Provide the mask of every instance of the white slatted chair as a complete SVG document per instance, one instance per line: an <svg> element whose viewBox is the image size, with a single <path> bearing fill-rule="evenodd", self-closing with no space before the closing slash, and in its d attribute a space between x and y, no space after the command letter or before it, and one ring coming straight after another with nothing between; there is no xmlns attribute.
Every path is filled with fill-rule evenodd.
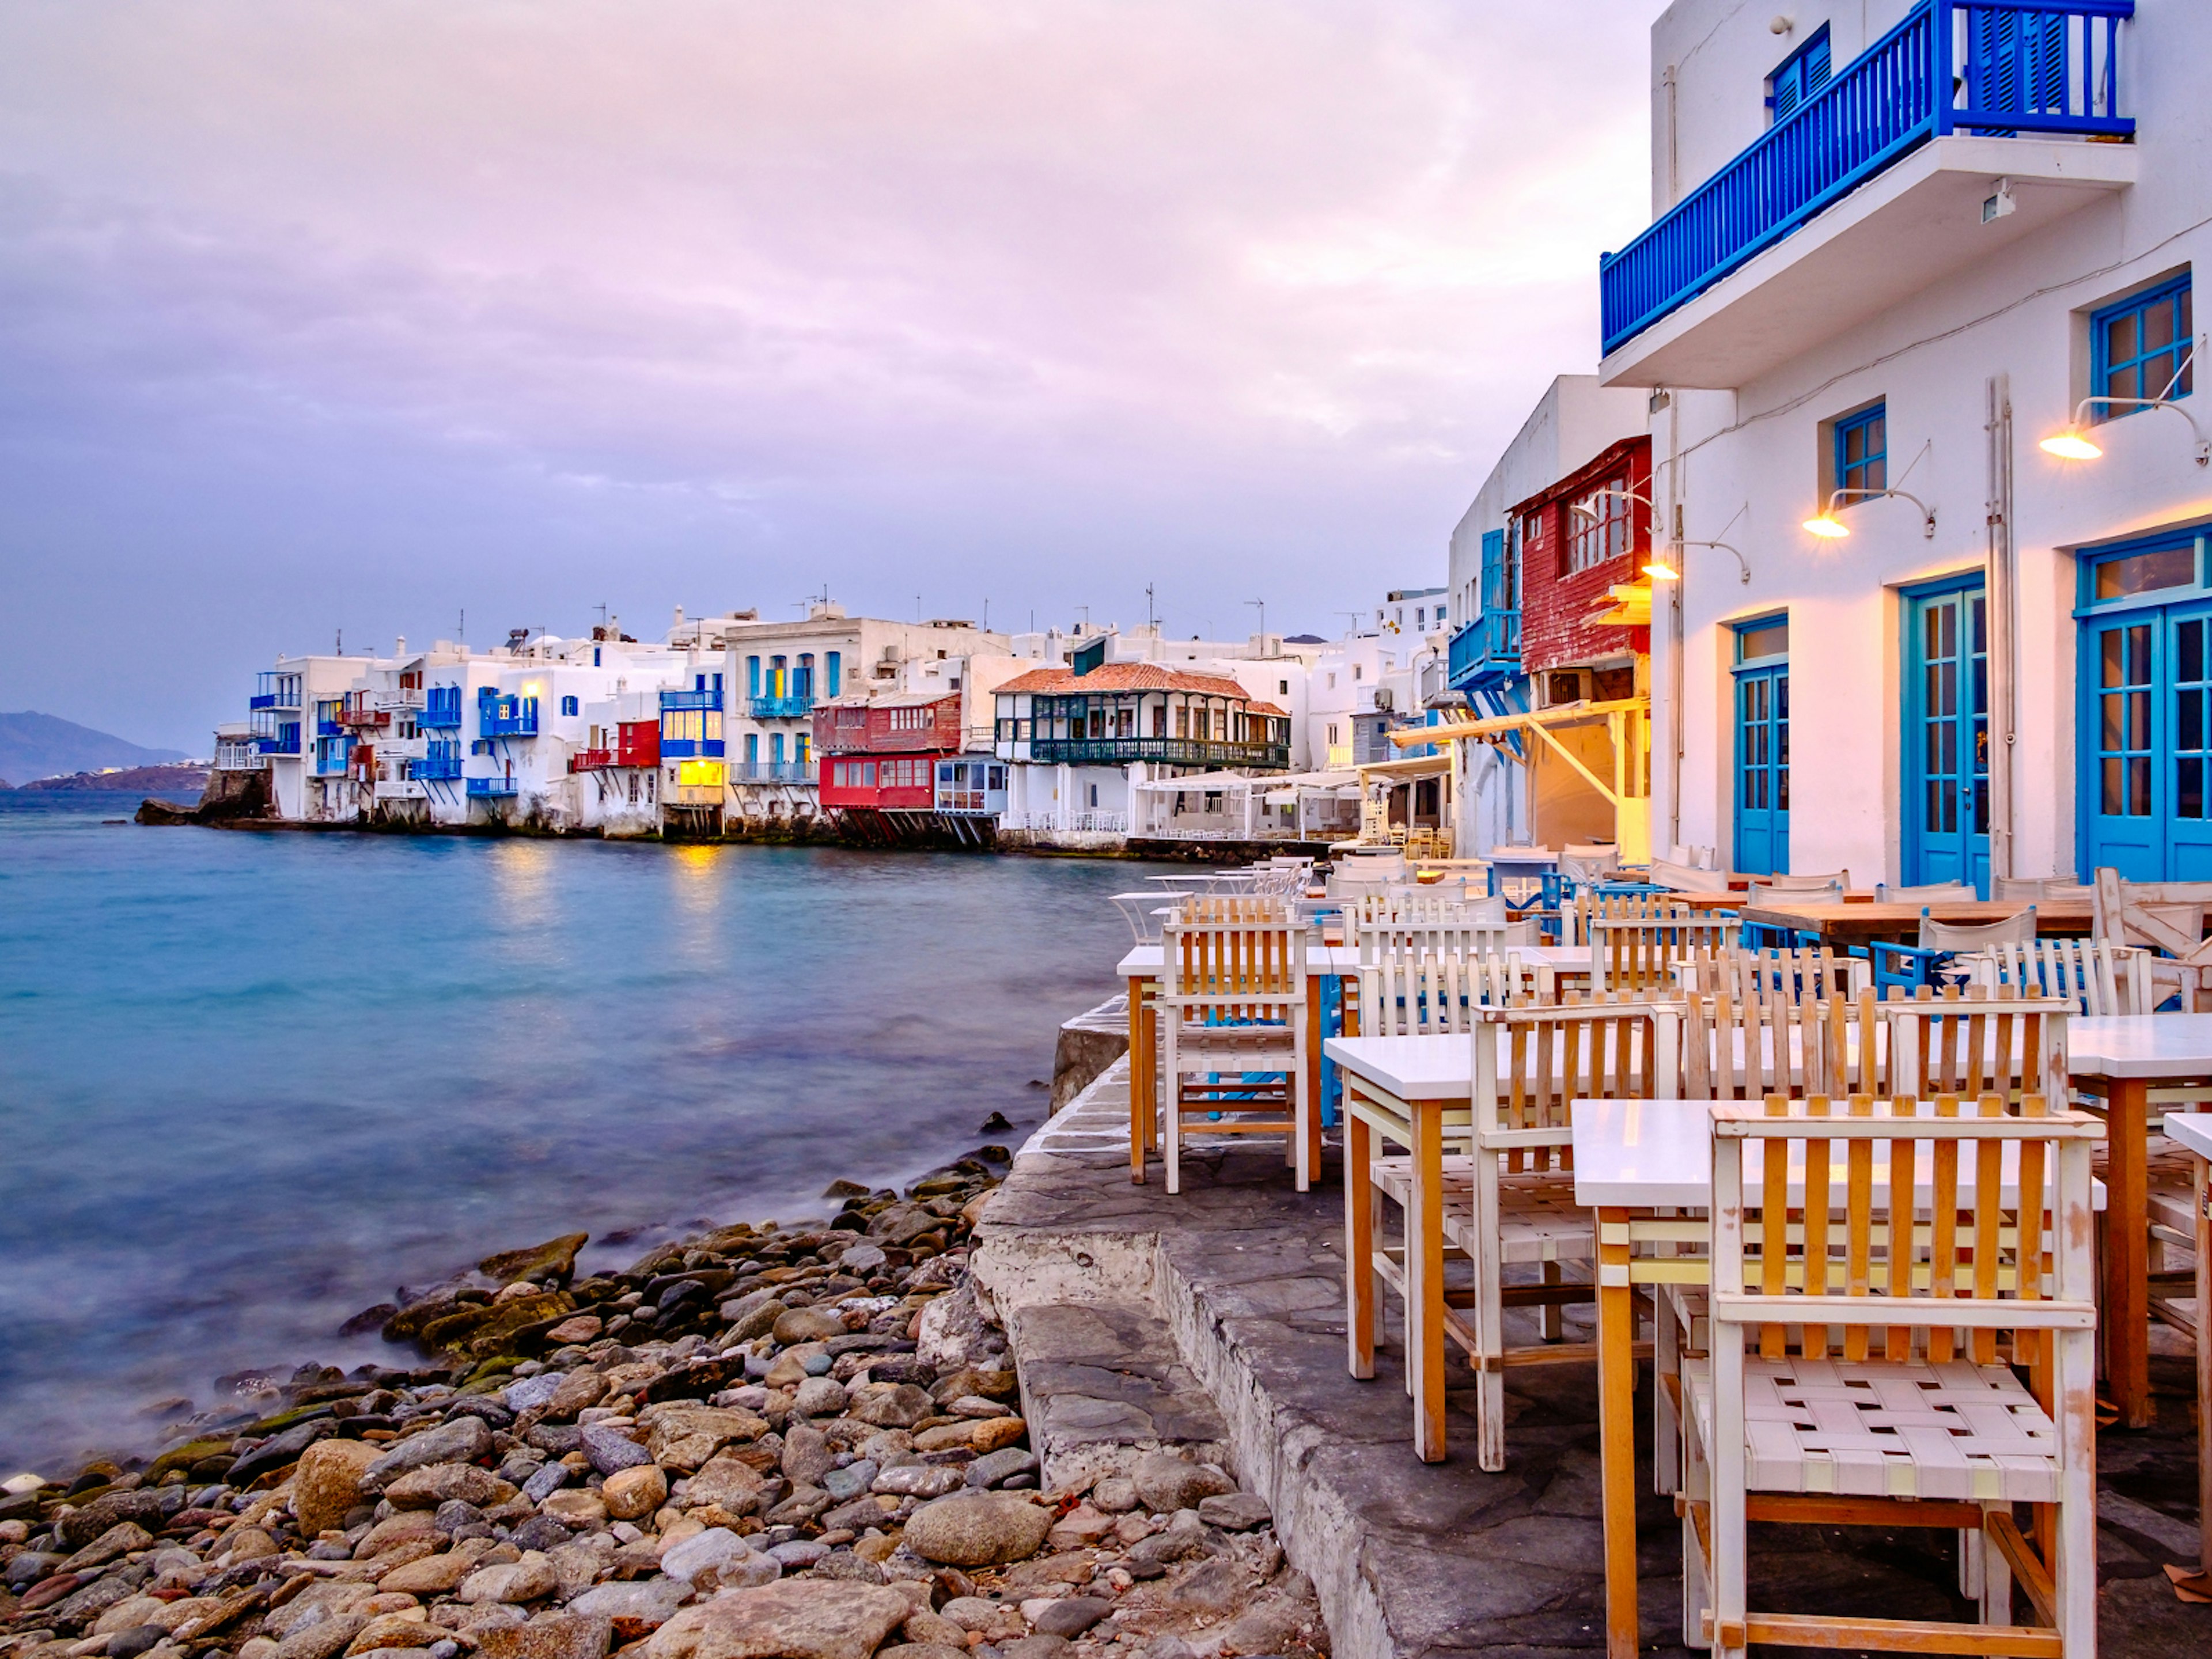
<svg viewBox="0 0 2212 1659"><path fill-rule="evenodd" d="M1306 956L1310 933L1283 899L1224 897L1194 901L1164 928L1164 963L1158 1018L1163 1035L1160 1086L1167 1192L1178 1194L1186 1122L1209 1134L1280 1133L1287 1135L1297 1191L1308 1190L1310 1119L1319 1108L1307 1089L1307 1003L1314 990Z"/></svg>
<svg viewBox="0 0 2212 1659"><path fill-rule="evenodd" d="M1928 904L1972 900L1975 896L1972 888L1965 882L1955 882L1893 886L1878 884L1875 890L1875 902Z"/></svg>
<svg viewBox="0 0 2212 1659"><path fill-rule="evenodd" d="M1992 1091L2015 1105L2027 1096L2067 1101L2066 1020L2076 1006L2069 998L2007 994L2002 988L1995 994L1979 997L1960 994L1954 987L1951 994L1875 1004L1876 1014L1889 1027L1890 1089L1898 1095L1924 1098L1947 1094L1974 1098Z"/></svg>
<svg viewBox="0 0 2212 1659"><path fill-rule="evenodd" d="M1668 1098L1679 1081L1680 1018L1673 1004L1602 999L1548 1006L1485 1006L1475 1028L1474 1103L1468 1112L1443 1115L1443 1249L1447 1259L1471 1261L1474 1285L1447 1297L1443 1330L1428 1329L1426 1310L1407 1299L1407 1257L1424 1242L1407 1237L1399 1249L1385 1243L1378 1219L1373 1240L1352 1239L1346 1270L1355 1272L1361 1250L1379 1284L1407 1304L1407 1384L1436 1344L1452 1340L1468 1352L1478 1376L1479 1457L1485 1469L1503 1468L1504 1439L1503 1373L1504 1364L1593 1360L1595 1345L1562 1345L1562 1304L1594 1299L1595 1233L1589 1212L1575 1204L1569 1157L1569 1105L1574 1098ZM1374 1158L1373 1186L1410 1214L1410 1158ZM1515 1305L1538 1308L1542 1342L1533 1347L1506 1345L1503 1310ZM1382 1319L1379 1297L1370 1303L1372 1326L1351 1332L1354 1375L1370 1377ZM1380 1098L1369 1097L1368 1119L1389 1143L1410 1147L1412 1126L1376 1121ZM1502 1281L1506 1266L1537 1265L1541 1283L1507 1285ZM1565 1283L1563 1267L1583 1264L1583 1282Z"/></svg>
<svg viewBox="0 0 2212 1659"><path fill-rule="evenodd" d="M2045 878L2018 878L1992 877L1990 884L1992 899L1998 902L2014 901L2033 902L2047 898L2093 899L2094 888L2065 875Z"/></svg>
<svg viewBox="0 0 2212 1659"><path fill-rule="evenodd" d="M1685 1364L1684 1635L1731 1659L1756 1645L2094 1657L2096 1620L2094 1262L2090 1159L2103 1127L2084 1114L2049 1114L2033 1096L2015 1113L1993 1095L1976 1103L1814 1099L1715 1108L1710 1358ZM1980 1607L1977 1624L1764 1613L1749 1605L1747 1528L1767 1522L1964 1530L1963 1580ZM2022 1527L2021 1505L2050 1505L2043 1527ZM2015 1592L2029 1616L2015 1625Z"/></svg>
<svg viewBox="0 0 2212 1659"><path fill-rule="evenodd" d="M2069 998L2079 1013L2088 1018L2148 1013L2153 1010L2149 951L2082 939L2039 939L2025 942L2002 942L1969 961L1973 985L1992 994L2007 986L2020 994Z"/></svg>
<svg viewBox="0 0 2212 1659"><path fill-rule="evenodd" d="M1590 957L1590 984L1595 989L1669 995L1676 981L1674 963L1684 957L1732 948L1740 936L1741 924L1735 917L1665 906L1665 901L1611 900L1593 908L1586 923Z"/></svg>
<svg viewBox="0 0 2212 1659"><path fill-rule="evenodd" d="M1737 1000L1762 994L1770 987L1796 1002L1823 1002L1838 996L1853 998L1871 986L1871 965L1865 958L1838 954L1829 946L1756 950L1737 946L1686 953L1675 960L1674 969L1684 993L1712 995L1724 991Z"/></svg>
<svg viewBox="0 0 2212 1659"><path fill-rule="evenodd" d="M1842 904L1844 901L1845 886L1839 882L1782 884L1781 878L1762 878L1751 882L1744 901L1747 906L1766 906L1790 909L1815 905Z"/></svg>
<svg viewBox="0 0 2212 1659"><path fill-rule="evenodd" d="M1759 883L1778 892L1790 891L1800 892L1832 886L1846 889L1851 885L1850 872L1846 869L1832 872L1797 874L1777 873L1758 878Z"/></svg>

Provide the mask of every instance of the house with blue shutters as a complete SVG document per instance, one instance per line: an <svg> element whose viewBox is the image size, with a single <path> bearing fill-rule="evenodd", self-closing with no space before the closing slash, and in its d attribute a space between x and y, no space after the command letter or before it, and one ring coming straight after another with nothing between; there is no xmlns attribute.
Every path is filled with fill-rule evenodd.
<svg viewBox="0 0 2212 1659"><path fill-rule="evenodd" d="M1773 7L1678 0L1651 29L1652 220L1620 228L1599 263L1601 386L1645 410L1662 580L1652 606L1654 845L1711 845L1737 871L1849 872L1858 884L2078 875L2110 865L2138 879L2212 878L2212 415L2195 397L2194 264L2212 252L2212 112L2195 76L2212 58L2212 8L2197 0L1799 0Z"/></svg>

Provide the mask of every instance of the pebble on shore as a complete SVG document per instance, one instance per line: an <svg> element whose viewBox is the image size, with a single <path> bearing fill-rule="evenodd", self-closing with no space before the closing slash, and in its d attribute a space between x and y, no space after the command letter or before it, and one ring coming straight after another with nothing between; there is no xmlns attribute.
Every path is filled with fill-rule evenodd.
<svg viewBox="0 0 2212 1659"><path fill-rule="evenodd" d="M421 1367L299 1368L251 1422L205 1417L152 1460L94 1463L64 1485L27 1475L0 1483L0 1659L723 1659L774 1652L823 1659L1230 1659L1246 1655L1322 1656L1328 1642L1310 1583L1285 1565L1266 1504L1223 1474L1158 1452L1080 1492L1042 1492L1007 1339L967 1280L968 1243L1006 1153L989 1147L897 1193L834 1183L840 1212L823 1226L732 1225L654 1249L623 1273L574 1278L581 1234L485 1259L477 1271L349 1322L438 1356Z"/></svg>

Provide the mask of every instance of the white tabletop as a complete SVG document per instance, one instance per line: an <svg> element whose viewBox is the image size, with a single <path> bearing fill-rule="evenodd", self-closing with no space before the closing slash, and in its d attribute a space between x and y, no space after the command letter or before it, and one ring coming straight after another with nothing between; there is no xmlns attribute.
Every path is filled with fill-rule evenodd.
<svg viewBox="0 0 2212 1659"><path fill-rule="evenodd" d="M1575 1100L1570 1107L1577 1203L1585 1207L1709 1207L1711 1192L1711 1101ZM2016 1203L2017 1142L2003 1146L2001 1177L2007 1184L2002 1202ZM1842 1142L1831 1142L1832 1182L1839 1195L1847 1179L1847 1149ZM1875 1142L1873 1160L1877 1194L1886 1193L1889 1145ZM1756 1182L1765 1147L1756 1141L1746 1143L1746 1182ZM1932 1146L1925 1141L1915 1143L1923 1188L1932 1183ZM1962 1200L1973 1190L1974 1159L1960 1158L1958 1176ZM1802 1142L1792 1142L1791 1191L1802 1192ZM2103 1182L2092 1181L2093 1207L2102 1210L2106 1201Z"/></svg>
<svg viewBox="0 0 2212 1659"><path fill-rule="evenodd" d="M1325 1055L1357 1076L1405 1100L1471 1101L1475 1057L1473 1034L1338 1037L1324 1041Z"/></svg>
<svg viewBox="0 0 2212 1659"><path fill-rule="evenodd" d="M2067 1023L2068 1068L2072 1074L2131 1078L2178 1078L2212 1074L2212 1015L2176 1012L2069 1018Z"/></svg>
<svg viewBox="0 0 2212 1659"><path fill-rule="evenodd" d="M2164 1119L2164 1131L2166 1135L2197 1156L2212 1160L2212 1114L2203 1113L2167 1114Z"/></svg>
<svg viewBox="0 0 2212 1659"><path fill-rule="evenodd" d="M1570 971L1587 971L1590 966L1588 946L1534 945L1514 945L1503 947L1497 954ZM1360 963L1358 946L1309 945L1308 961L1310 971L1346 976L1358 974ZM1161 978L1164 972L1164 945L1158 943L1135 945L1117 964L1116 975L1121 978Z"/></svg>

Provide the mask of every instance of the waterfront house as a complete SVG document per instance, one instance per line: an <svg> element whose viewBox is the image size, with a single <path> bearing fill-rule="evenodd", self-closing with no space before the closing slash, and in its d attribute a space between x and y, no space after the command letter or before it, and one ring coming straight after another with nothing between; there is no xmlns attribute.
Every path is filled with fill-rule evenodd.
<svg viewBox="0 0 2212 1659"><path fill-rule="evenodd" d="M580 826L609 836L649 836L659 830L660 694L658 690L636 690L618 682L621 690L585 705L586 747L569 756Z"/></svg>
<svg viewBox="0 0 2212 1659"><path fill-rule="evenodd" d="M1291 763L1291 715L1276 704L1254 697L1235 677L1137 662L1107 662L1103 635L1076 649L1065 666L1039 666L998 687L994 754L1008 766L1006 810L1000 818L1000 836L1015 843L1102 849L1124 845L1128 836L1131 785L1157 775L1156 769L1286 772Z"/></svg>
<svg viewBox="0 0 2212 1659"><path fill-rule="evenodd" d="M1836 870L1905 884L2118 869L2144 880L2212 876L2212 749L2207 426L2194 400L2193 261L2212 247L2212 181L2197 164L2212 119L2187 70L2212 58L2212 9L2194 0L2089 0L2028 6L1800 1L1779 15L1722 0L1677 0L1652 30L1653 222L1600 262L1603 384L1645 398L1667 581L1654 631L1654 841L1716 846L1741 871Z"/></svg>

